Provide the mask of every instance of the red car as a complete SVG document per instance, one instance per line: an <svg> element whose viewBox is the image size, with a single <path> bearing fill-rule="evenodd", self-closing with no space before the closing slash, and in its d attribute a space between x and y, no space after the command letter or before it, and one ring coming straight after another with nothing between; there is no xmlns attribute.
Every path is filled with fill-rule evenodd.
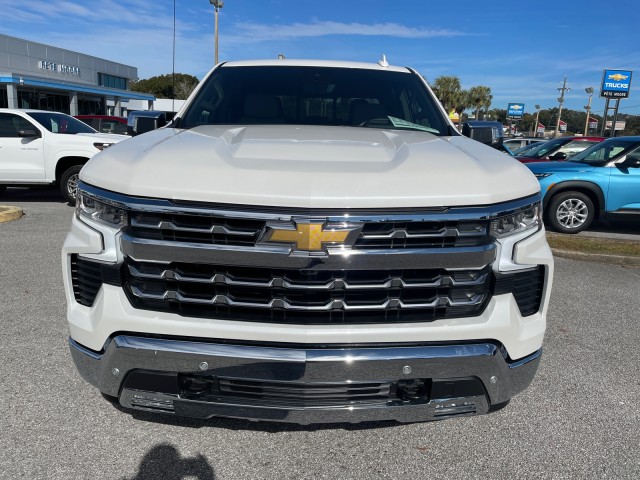
<svg viewBox="0 0 640 480"><path fill-rule="evenodd" d="M516 159L523 163L554 161L564 161L576 154L595 144L606 139L602 137L577 137L561 137L540 143L538 146L527 151L522 155L514 155Z"/></svg>
<svg viewBox="0 0 640 480"><path fill-rule="evenodd" d="M127 135L127 118L115 116L97 115L79 115L74 117L79 119L99 132L104 133L109 133Z"/></svg>

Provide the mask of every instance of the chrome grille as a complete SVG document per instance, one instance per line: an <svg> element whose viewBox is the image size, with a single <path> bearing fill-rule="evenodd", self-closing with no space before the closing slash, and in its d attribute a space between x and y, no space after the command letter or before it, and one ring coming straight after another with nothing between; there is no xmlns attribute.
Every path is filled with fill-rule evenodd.
<svg viewBox="0 0 640 480"><path fill-rule="evenodd" d="M186 243L239 246L255 246L267 224L266 220L229 216L162 213L135 213L131 217L128 233L132 236L140 238ZM413 221L400 220L396 221L373 221L365 222L362 232L352 248L359 250L376 249L435 248L484 245L490 242L488 230L488 221Z"/></svg>
<svg viewBox="0 0 640 480"><path fill-rule="evenodd" d="M232 319L239 321L266 321L305 324L317 324L343 322L366 323L412 321L427 321L452 315L477 315L482 311L490 295L491 268L450 271L441 269L363 270L365 271L262 268L194 264L138 262L127 258L125 272L125 288L133 304L140 308L159 309L185 315Z"/></svg>

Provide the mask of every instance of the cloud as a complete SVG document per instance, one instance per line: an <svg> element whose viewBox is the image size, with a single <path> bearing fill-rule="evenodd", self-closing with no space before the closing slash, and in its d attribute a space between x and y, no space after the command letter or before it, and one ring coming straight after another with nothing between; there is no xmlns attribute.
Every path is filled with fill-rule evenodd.
<svg viewBox="0 0 640 480"><path fill-rule="evenodd" d="M310 23L276 24L263 24L243 22L235 23L233 27L234 33L225 37L225 41L236 43L251 43L275 40L280 40L341 35L390 37L412 39L425 38L466 36L471 34L456 30L440 28L410 27L395 23L380 23L372 24L335 22L329 21L315 21Z"/></svg>

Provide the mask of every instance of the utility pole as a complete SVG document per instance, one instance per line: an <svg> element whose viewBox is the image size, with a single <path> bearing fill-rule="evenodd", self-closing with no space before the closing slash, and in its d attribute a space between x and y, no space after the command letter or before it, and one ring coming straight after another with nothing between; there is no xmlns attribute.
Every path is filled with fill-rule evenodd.
<svg viewBox="0 0 640 480"><path fill-rule="evenodd" d="M587 136L588 132L588 128L590 119L590 115L591 107L592 96L594 92L594 88L592 87L587 87L589 88L585 88L585 92L589 95L588 100L588 105L585 106L586 112L586 118L584 132L584 136Z"/></svg>
<svg viewBox="0 0 640 480"><path fill-rule="evenodd" d="M536 104L535 106L536 112L535 124L533 130L533 137L538 137L538 133L539 115L541 107L541 106Z"/></svg>
<svg viewBox="0 0 640 480"><path fill-rule="evenodd" d="M559 136L558 135L561 118L561 115L564 101L564 97L565 91L571 90L567 86L566 88L567 77L565 76L564 78L563 87L557 89L562 93L558 99L559 105L559 109L554 136L555 137Z"/></svg>

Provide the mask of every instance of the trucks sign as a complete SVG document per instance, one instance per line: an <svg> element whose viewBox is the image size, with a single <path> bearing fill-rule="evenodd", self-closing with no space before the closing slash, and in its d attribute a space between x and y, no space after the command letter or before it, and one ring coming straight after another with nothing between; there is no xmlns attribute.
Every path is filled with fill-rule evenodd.
<svg viewBox="0 0 640 480"><path fill-rule="evenodd" d="M631 83L632 71L620 70L615 70L605 69L604 72L600 95L602 97L618 99L621 98L628 98Z"/></svg>
<svg viewBox="0 0 640 480"><path fill-rule="evenodd" d="M522 119L524 114L524 104L518 103L509 103L508 105L507 118L514 119Z"/></svg>

